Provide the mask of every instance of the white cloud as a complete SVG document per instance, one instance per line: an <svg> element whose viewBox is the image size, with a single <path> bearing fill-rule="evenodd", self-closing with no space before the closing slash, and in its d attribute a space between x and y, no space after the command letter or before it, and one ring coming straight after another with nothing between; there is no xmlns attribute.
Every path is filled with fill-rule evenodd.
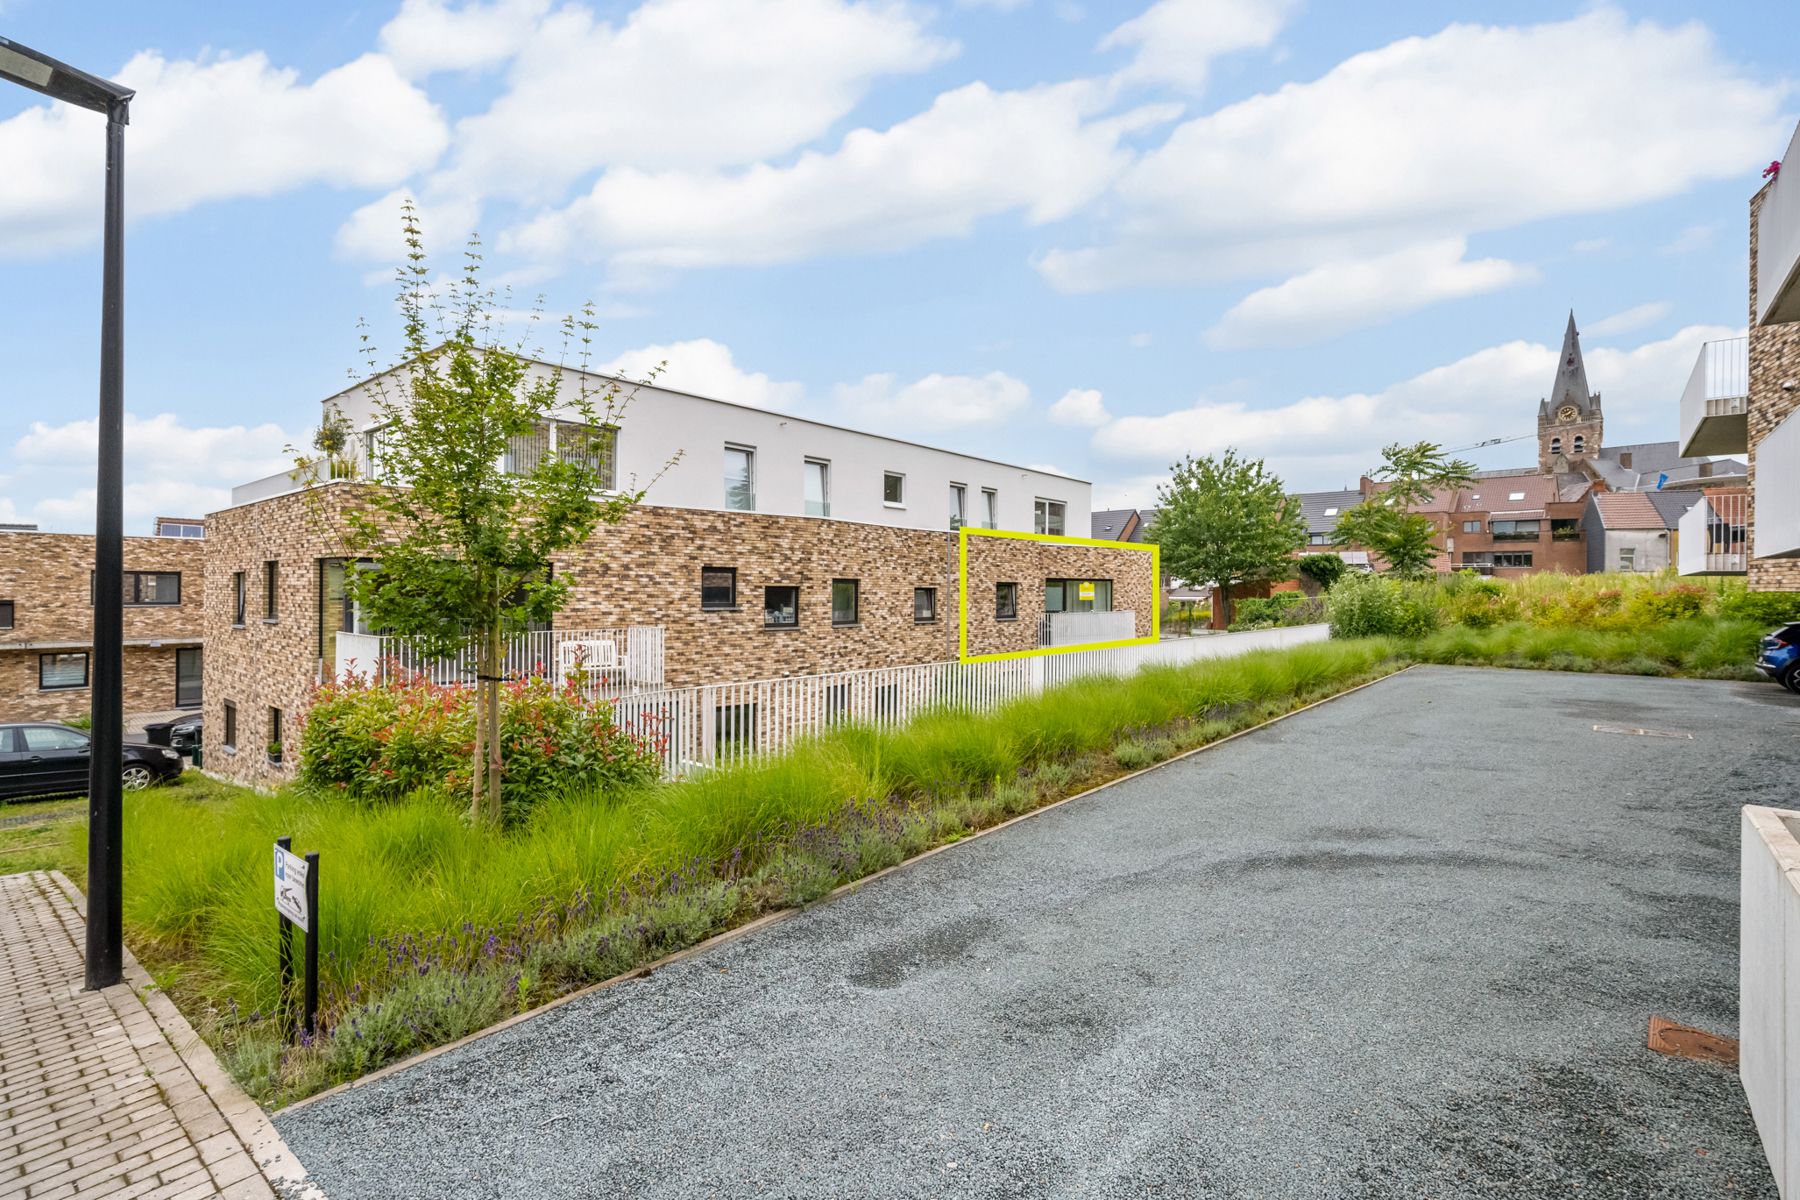
<svg viewBox="0 0 1800 1200"><path fill-rule="evenodd" d="M1298 6L1297 0L1159 0L1142 14L1112 30L1099 44L1101 51L1124 47L1135 49L1134 61L1119 73L1122 79L1135 82L1166 83L1197 91L1206 83L1212 59L1232 52L1269 46Z"/></svg>
<svg viewBox="0 0 1800 1200"><path fill-rule="evenodd" d="M1672 303L1667 301L1654 301L1638 305L1610 315L1586 326L1582 331L1585 335L1606 336L1634 331L1656 323L1667 317L1673 309Z"/></svg>
<svg viewBox="0 0 1800 1200"><path fill-rule="evenodd" d="M745 371L736 364L730 347L710 339L703 338L660 345L650 345L627 352L596 369L602 372L636 381L646 379L653 370L664 367L654 382L658 386L759 408L786 409L796 405L805 395L802 383L774 381L765 373Z"/></svg>
<svg viewBox="0 0 1800 1200"><path fill-rule="evenodd" d="M124 424L125 514L127 532L147 533L154 516L195 516L227 506L232 486L280 472L293 464L286 447L305 442L305 435L291 433L271 423L254 426L188 426L172 413L143 418L127 413ZM47 528L91 530L94 516L97 421L78 420L60 424L37 421L12 445L9 490Z"/></svg>
<svg viewBox="0 0 1800 1200"><path fill-rule="evenodd" d="M910 384L900 385L894 373L870 374L857 383L838 384L834 391L835 404L863 421L893 428L944 430L994 424L1024 411L1031 401L1027 384L1002 372L996 371L979 376L930 374Z"/></svg>
<svg viewBox="0 0 1800 1200"><path fill-rule="evenodd" d="M1735 176L1785 134L1781 110L1787 85L1757 83L1721 56L1710 33L1697 22L1669 28L1603 6L1566 22L1519 27L1459 25L1349 58L1318 79L1253 97L1180 125L1162 146L1141 158L1119 181L1114 235L1100 245L1045 254L1038 267L1057 287L1072 290L1298 271L1327 260L1385 254L1424 240L1463 236L1556 215L1608 211L1681 192L1700 180Z"/></svg>
<svg viewBox="0 0 1800 1200"><path fill-rule="evenodd" d="M1294 488L1339 487L1379 461L1379 448L1388 442L1428 440L1451 447L1533 432L1537 405L1555 376L1559 348L1520 340L1490 347L1372 393L1306 397L1270 407L1254 408L1242 402L1201 400L1190 407L1161 415L1123 417L1096 431L1092 446L1101 457L1117 463L1160 467L1187 454L1214 454L1228 447L1265 459ZM1720 326L1689 326L1668 338L1627 349L1595 347L1583 350L1590 384L1603 392L1607 443L1673 439L1676 419L1674 400L1702 342L1742 333ZM1488 457L1498 466L1535 462L1531 441L1496 448Z"/></svg>
<svg viewBox="0 0 1800 1200"><path fill-rule="evenodd" d="M382 50L407 76L416 78L440 71L475 70L494 67L510 59L525 46L537 22L550 8L550 0L492 0L488 3L467 3L458 7L441 0L404 0L398 13L380 30L379 40Z"/></svg>
<svg viewBox="0 0 1800 1200"><path fill-rule="evenodd" d="M1111 417L1104 405L1101 391L1093 389L1070 389L1048 409L1049 420L1054 424L1072 426L1097 427L1105 424Z"/></svg>
<svg viewBox="0 0 1800 1200"><path fill-rule="evenodd" d="M402 204L411 198L425 247L439 263L450 263L475 231L479 215L479 204L467 198L439 195L426 202L414 195L411 189L400 188L358 208L336 233L335 250L346 258L378 262L398 267L406 261L407 248L402 223Z"/></svg>
<svg viewBox="0 0 1800 1200"><path fill-rule="evenodd" d="M1216 349L1302 345L1373 325L1441 301L1472 296L1536 279L1536 269L1500 259L1467 260L1465 239L1451 237L1371 258L1328 262L1271 287L1258 290L1237 303L1205 335L1206 344Z"/></svg>
<svg viewBox="0 0 1800 1200"><path fill-rule="evenodd" d="M591 192L563 210L546 213L502 240L502 246L545 260L608 255L616 270L636 271L782 262L822 253L894 250L935 238L966 235L981 217L1019 209L1032 224L1065 218L1097 197L1131 160L1120 142L1126 132L1174 116L1170 106L1148 106L1114 117L1093 119L1109 98L1105 87L1077 81L1018 92L996 92L979 82L939 95L929 110L882 131L856 129L831 153L806 152L790 166L759 164L736 173L615 169L602 176Z"/></svg>
<svg viewBox="0 0 1800 1200"><path fill-rule="evenodd" d="M924 70L956 52L954 43L926 34L917 16L900 4L832 0L647 0L615 26L575 3L556 9L536 24L510 63L507 89L487 111L457 123L456 149L448 175L426 191L549 199L570 182L601 166L627 163L643 169L702 168L748 163L787 152L823 134L858 103L877 77Z"/></svg>
<svg viewBox="0 0 1800 1200"><path fill-rule="evenodd" d="M303 84L295 70L274 67L263 53L195 60L170 60L152 51L135 55L115 76L136 90L127 140L127 213L133 218L177 213L209 201L269 195L313 184L353 187L388 187L436 161L447 143L448 132L439 109L380 55L367 55ZM0 124L0 155L7 181L0 193L0 255L43 255L79 246L99 237L103 145L101 126L91 113L58 105L29 108Z"/></svg>

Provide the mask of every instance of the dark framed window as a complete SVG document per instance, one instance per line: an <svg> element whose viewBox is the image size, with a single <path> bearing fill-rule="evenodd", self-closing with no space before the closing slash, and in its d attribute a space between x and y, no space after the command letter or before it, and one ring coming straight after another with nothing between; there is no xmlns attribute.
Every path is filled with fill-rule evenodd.
<svg viewBox="0 0 1800 1200"><path fill-rule="evenodd" d="M798 625L798 598L799 588L795 586L772 586L764 588L763 610L765 627L776 628L794 627Z"/></svg>
<svg viewBox="0 0 1800 1200"><path fill-rule="evenodd" d="M279 565L278 560L265 560L264 565L265 609L265 620L275 620L278 616L278 599Z"/></svg>
<svg viewBox="0 0 1800 1200"><path fill-rule="evenodd" d="M87 688L89 682L89 655L85 652L61 652L40 655L39 684L40 690L61 690Z"/></svg>
<svg viewBox="0 0 1800 1200"><path fill-rule="evenodd" d="M736 571L734 567L702 566L701 571L701 609L708 610L733 609L737 606L736 587Z"/></svg>
<svg viewBox="0 0 1800 1200"><path fill-rule="evenodd" d="M222 746L229 751L235 751L237 747L237 708L234 702L228 700L223 702L223 719Z"/></svg>
<svg viewBox="0 0 1800 1200"><path fill-rule="evenodd" d="M1511 568L1530 568L1533 564L1533 552L1496 552L1493 557L1493 563L1494 567Z"/></svg>
<svg viewBox="0 0 1800 1200"><path fill-rule="evenodd" d="M859 581L855 579L834 579L832 585L832 624L837 625L853 625L859 622Z"/></svg>
<svg viewBox="0 0 1800 1200"><path fill-rule="evenodd" d="M181 577L179 572L151 572L125 571L122 577L123 603L127 606L171 606L180 604ZM90 571L90 605L93 599L94 577Z"/></svg>
<svg viewBox="0 0 1800 1200"><path fill-rule="evenodd" d="M241 626L245 624L246 606L246 579L245 572L239 571L232 574L232 608L234 625Z"/></svg>
<svg viewBox="0 0 1800 1200"><path fill-rule="evenodd" d="M884 472L883 497L885 504L898 505L904 505L904 490L905 478L904 474L896 472Z"/></svg>
<svg viewBox="0 0 1800 1200"><path fill-rule="evenodd" d="M935 621L937 617L937 589L933 587L920 587L914 589L913 613L915 622L928 622Z"/></svg>
<svg viewBox="0 0 1800 1200"><path fill-rule="evenodd" d="M1111 579L1087 579L1060 578L1046 580L1045 607L1047 613L1065 612L1111 611L1112 583Z"/></svg>
<svg viewBox="0 0 1800 1200"><path fill-rule="evenodd" d="M267 752L272 761L280 762L283 754L283 714L280 708L271 706L268 710L267 740L268 740Z"/></svg>
<svg viewBox="0 0 1800 1200"><path fill-rule="evenodd" d="M1018 615L1018 584L1014 582L1001 582L996 584L996 618L1002 620L1016 619Z"/></svg>
<svg viewBox="0 0 1800 1200"><path fill-rule="evenodd" d="M0 629L12 629L15 625L15 600L0 600Z"/></svg>
<svg viewBox="0 0 1800 1200"><path fill-rule="evenodd" d="M1539 540L1542 522L1535 519L1525 520L1495 520L1490 522L1490 533L1494 540Z"/></svg>
<svg viewBox="0 0 1800 1200"><path fill-rule="evenodd" d="M200 706L202 698L203 666L202 647L185 647L176 649L175 668L176 678L175 703L178 708L194 708Z"/></svg>
<svg viewBox="0 0 1800 1200"><path fill-rule="evenodd" d="M1481 520L1466 520L1462 522L1462 531L1465 533L1477 533L1481 532L1482 526Z"/></svg>

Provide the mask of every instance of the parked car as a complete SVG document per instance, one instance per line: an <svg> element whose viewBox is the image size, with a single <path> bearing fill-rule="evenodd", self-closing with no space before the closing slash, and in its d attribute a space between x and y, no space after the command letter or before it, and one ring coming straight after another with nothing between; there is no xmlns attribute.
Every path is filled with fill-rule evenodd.
<svg viewBox="0 0 1800 1200"><path fill-rule="evenodd" d="M1800 620L1768 633L1761 641L1756 665L1766 676L1783 684L1795 693L1800 693Z"/></svg>
<svg viewBox="0 0 1800 1200"><path fill-rule="evenodd" d="M85 792L89 783L90 743L88 734L65 725L50 723L0 724L0 799ZM180 775L185 763L175 749L128 742L123 748L122 785L126 791L136 791Z"/></svg>
<svg viewBox="0 0 1800 1200"><path fill-rule="evenodd" d="M147 724L144 731L146 742L156 746L168 746L181 753L189 755L200 746L204 719L196 713L165 721Z"/></svg>

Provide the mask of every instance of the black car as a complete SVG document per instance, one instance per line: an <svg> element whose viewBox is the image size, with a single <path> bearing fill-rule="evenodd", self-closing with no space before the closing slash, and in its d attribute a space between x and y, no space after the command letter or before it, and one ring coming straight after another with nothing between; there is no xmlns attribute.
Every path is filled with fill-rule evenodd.
<svg viewBox="0 0 1800 1200"><path fill-rule="evenodd" d="M183 754L191 755L200 745L204 719L198 714L190 714L166 721L147 724L144 731L146 742L156 746L168 746Z"/></svg>
<svg viewBox="0 0 1800 1200"><path fill-rule="evenodd" d="M90 741L86 732L55 723L17 723L0 725L0 799L85 792L89 783ZM135 791L178 776L185 766L180 755L172 749L128 742L123 748L122 785L126 791Z"/></svg>

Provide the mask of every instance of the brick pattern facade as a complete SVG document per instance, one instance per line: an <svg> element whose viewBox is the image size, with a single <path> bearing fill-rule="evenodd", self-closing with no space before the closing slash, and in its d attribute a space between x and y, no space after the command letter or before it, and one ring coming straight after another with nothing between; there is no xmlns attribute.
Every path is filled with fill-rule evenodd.
<svg viewBox="0 0 1800 1200"><path fill-rule="evenodd" d="M808 517L639 506L618 526L599 529L585 545L553 562L555 572L573 583L571 598L555 625L572 629L661 624L665 630L664 678L672 686L810 674L952 659L957 655L957 535ZM363 484L333 484L216 513L209 519L208 544L205 762L208 768L244 784L271 785L290 777L297 756L298 726L318 675L320 652L320 560L342 556L341 516ZM1155 588L1148 551L971 537L971 654L1035 648L1048 578L1111 579L1114 608L1134 610L1139 636L1150 635ZM728 608L702 608L701 571L709 567L736 571L736 603ZM798 587L798 624L790 628L765 625L765 588ZM857 581L858 620L833 624L832 584L837 580ZM994 618L994 585L1002 580L1020 583L1018 619L1001 623ZM273 765L267 756L271 706L283 712L285 762ZM265 618L264 563L278 562L277 616ZM917 588L935 588L936 613L928 622L914 619ZM236 572L246 576L246 619L241 626L232 621ZM224 745L224 704L236 705L236 750Z"/></svg>
<svg viewBox="0 0 1800 1200"><path fill-rule="evenodd" d="M6 697L0 719L55 720L82 715L91 708L90 688L40 689L40 655L58 652L91 653L93 620L90 586L94 560L94 538L90 535L17 532L0 534L0 601L12 601L13 628L0 630L0 697ZM205 592L205 544L203 539L133 537L124 539L125 570L180 574L180 604L128 606L124 609L123 693L126 714L156 712L176 708L176 649L203 643Z"/></svg>
<svg viewBox="0 0 1800 1200"><path fill-rule="evenodd" d="M1756 268L1758 249L1758 217L1768 190L1766 186L1750 200L1749 243L1749 395L1748 418L1750 495L1747 520L1750 556L1747 574L1748 588L1761 591L1800 591L1800 559L1756 559L1756 488L1759 442L1800 406L1800 391L1782 391L1781 381L1800 378L1800 323L1759 325L1756 318L1758 298Z"/></svg>

